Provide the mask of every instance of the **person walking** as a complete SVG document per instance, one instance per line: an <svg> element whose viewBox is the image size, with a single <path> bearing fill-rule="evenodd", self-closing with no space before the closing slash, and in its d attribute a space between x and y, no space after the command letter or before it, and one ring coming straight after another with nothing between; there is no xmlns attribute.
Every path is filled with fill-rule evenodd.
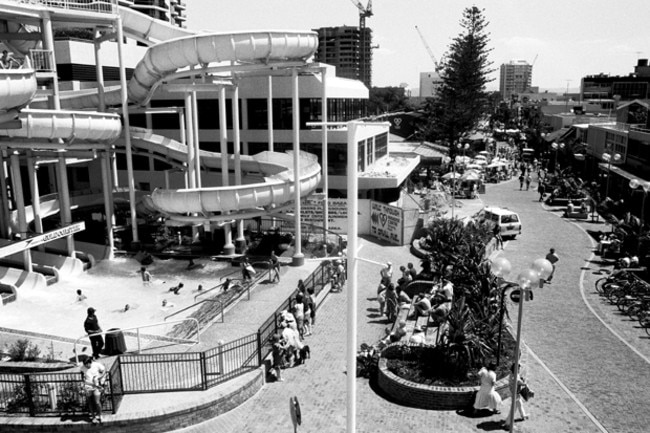
<svg viewBox="0 0 650 433"><path fill-rule="evenodd" d="M539 193L539 200L537 201L541 202L543 201L545 193L545 186L543 182L543 181L540 180L538 186L537 192Z"/></svg>
<svg viewBox="0 0 650 433"><path fill-rule="evenodd" d="M503 239L501 233L501 229L500 225L496 224L495 225L493 231L493 235L495 239L495 247L497 250L500 249L504 249L503 243Z"/></svg>
<svg viewBox="0 0 650 433"><path fill-rule="evenodd" d="M532 178L529 171L525 179L526 185L526 190L528 191L530 189L530 185L532 181Z"/></svg>
<svg viewBox="0 0 650 433"><path fill-rule="evenodd" d="M276 380L282 383L283 379L282 376L281 371L285 366L285 360L286 356L285 353L287 346L286 342L283 339L280 334L275 334L271 337L270 342L272 345L272 367L275 372Z"/></svg>
<svg viewBox="0 0 650 433"><path fill-rule="evenodd" d="M523 190L524 180L525 182L525 177L523 171L522 172L519 177L520 186L520 190Z"/></svg>
<svg viewBox="0 0 650 433"><path fill-rule="evenodd" d="M502 401L501 397L495 389L496 381L496 363L490 363L488 367L484 367L479 370L478 375L480 379L480 388L476 395L473 407L474 411L488 409L494 414L499 413L499 407Z"/></svg>
<svg viewBox="0 0 650 433"><path fill-rule="evenodd" d="M271 282L276 282L276 278L278 283L279 281L280 283L280 264L278 256L276 255L274 251L271 251L270 264L270 271L271 275L270 276Z"/></svg>
<svg viewBox="0 0 650 433"><path fill-rule="evenodd" d="M94 425L102 422L102 418L101 395L104 389L104 380L107 374L106 369L103 364L94 361L92 357L86 357L80 369L84 380L84 387L91 421Z"/></svg>
<svg viewBox="0 0 650 433"><path fill-rule="evenodd" d="M102 330L99 325L97 316L95 314L96 310L90 306L87 310L87 317L84 322L84 328L89 337L92 349L93 357L94 359L98 359L104 346L104 340L102 334ZM92 335L97 334L99 335Z"/></svg>
<svg viewBox="0 0 650 433"><path fill-rule="evenodd" d="M521 390L525 384L525 380L518 374L516 377L514 376L515 364L513 363L511 367L511 373L509 377L510 385L512 387L512 383L516 381L516 392L514 397L515 399L515 411L510 411L507 418L504 422L504 429L509 430L514 420L516 412L519 412L522 420L528 419L523 402L523 398L521 394Z"/></svg>
<svg viewBox="0 0 650 433"><path fill-rule="evenodd" d="M546 256L545 258L552 264L552 271L548 278L544 281L547 283L551 283L551 281L554 275L556 268L556 264L559 260L559 256L556 253L554 248L550 248L549 252Z"/></svg>
<svg viewBox="0 0 650 433"><path fill-rule="evenodd" d="M241 269L242 273L242 279L244 283L251 282L252 280L252 275L255 274L255 270L250 263L247 257L244 256L240 264Z"/></svg>

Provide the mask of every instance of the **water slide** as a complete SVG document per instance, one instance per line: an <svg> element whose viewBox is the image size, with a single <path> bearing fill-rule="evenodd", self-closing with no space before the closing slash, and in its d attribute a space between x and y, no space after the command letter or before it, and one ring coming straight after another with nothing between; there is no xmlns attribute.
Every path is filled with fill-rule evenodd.
<svg viewBox="0 0 650 433"><path fill-rule="evenodd" d="M129 103L144 105L164 79L184 68L213 64L221 64L231 71L254 68L265 69L273 62L304 62L315 54L318 42L316 32L280 31L263 31L227 33L194 33L151 18L134 10L119 7L125 34L139 41L151 44L144 57L136 66L132 78L127 85ZM294 197L293 155L264 152L254 156L241 156L242 170L253 167L263 176L264 182L254 184L190 190L155 190L150 199L156 209L179 221L188 219L187 213L199 213L206 219L213 218L212 213L231 211L249 215L253 209L278 207L290 203ZM111 121L120 120L115 115L67 110L96 109L99 105L99 95L93 92L74 92L61 100L63 111L37 110L23 110L19 116L24 128L0 130L0 135L25 138L71 138L87 140L113 140L118 129ZM180 143L149 133L134 134L135 144L153 151L172 153L180 162L185 160L185 150ZM298 182L301 197L310 194L320 182L320 167L313 156L301 152ZM121 105L120 88L114 88L104 93L106 105ZM202 163L220 167L220 153L201 153Z"/></svg>
<svg viewBox="0 0 650 433"><path fill-rule="evenodd" d="M278 208L293 202L294 196L293 154L287 153L279 153L266 151L252 156L244 155L240 157L241 170L250 173L259 173L264 181L258 183L233 186L193 189L166 190L156 189L151 196L151 202L155 209L168 215L172 220L190 222L210 220L213 213L233 212L228 216L249 217L258 212L257 208ZM172 160L181 163L187 161L187 147L172 139L154 134L148 130L140 128L131 128L132 145L134 149L138 149L153 153L165 160ZM319 185L321 174L321 169L314 155L302 152L299 156L299 186L302 196L309 194ZM221 169L221 154L201 150L200 155L201 164L206 168ZM229 157L229 168L234 165L234 155ZM186 213L200 213L201 217L189 217Z"/></svg>

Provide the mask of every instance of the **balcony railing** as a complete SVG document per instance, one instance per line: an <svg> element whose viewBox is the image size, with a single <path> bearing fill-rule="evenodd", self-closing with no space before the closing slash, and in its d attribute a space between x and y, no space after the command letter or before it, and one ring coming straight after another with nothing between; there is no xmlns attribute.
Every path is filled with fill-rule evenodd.
<svg viewBox="0 0 650 433"><path fill-rule="evenodd" d="M53 59L53 55L52 50L34 49L30 49L30 56L32 64L35 71L45 71L49 72L54 71Z"/></svg>
<svg viewBox="0 0 650 433"><path fill-rule="evenodd" d="M112 14L116 14L116 0L13 0L17 2L44 6L63 9Z"/></svg>

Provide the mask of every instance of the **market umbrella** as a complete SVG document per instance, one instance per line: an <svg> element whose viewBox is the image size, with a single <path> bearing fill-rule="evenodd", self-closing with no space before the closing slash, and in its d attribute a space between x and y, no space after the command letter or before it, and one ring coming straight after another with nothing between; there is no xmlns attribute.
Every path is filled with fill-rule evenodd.
<svg viewBox="0 0 650 433"><path fill-rule="evenodd" d="M481 165L474 163L467 165L467 169L480 169L481 167Z"/></svg>
<svg viewBox="0 0 650 433"><path fill-rule="evenodd" d="M488 158L484 155L480 154L474 157L475 160L485 160Z"/></svg>
<svg viewBox="0 0 650 433"><path fill-rule="evenodd" d="M442 179L457 179L461 177L461 174L460 174L456 172L449 172L442 176Z"/></svg>
<svg viewBox="0 0 650 433"><path fill-rule="evenodd" d="M478 173L471 171L467 171L469 172L466 172L462 175L461 180L480 180L480 176Z"/></svg>

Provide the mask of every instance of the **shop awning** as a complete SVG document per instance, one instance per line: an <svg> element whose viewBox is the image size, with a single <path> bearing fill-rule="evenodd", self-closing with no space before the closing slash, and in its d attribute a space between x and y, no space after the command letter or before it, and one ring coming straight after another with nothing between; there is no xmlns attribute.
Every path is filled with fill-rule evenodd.
<svg viewBox="0 0 650 433"><path fill-rule="evenodd" d="M641 178L628 172L617 166L611 163L609 170L613 173L629 180L636 180L640 182L646 182L646 179ZM608 163L601 162L598 165L601 170L607 172L608 168Z"/></svg>
<svg viewBox="0 0 650 433"><path fill-rule="evenodd" d="M546 142L562 141L569 135L570 129L571 128L562 128L560 129L547 134L544 138Z"/></svg>

